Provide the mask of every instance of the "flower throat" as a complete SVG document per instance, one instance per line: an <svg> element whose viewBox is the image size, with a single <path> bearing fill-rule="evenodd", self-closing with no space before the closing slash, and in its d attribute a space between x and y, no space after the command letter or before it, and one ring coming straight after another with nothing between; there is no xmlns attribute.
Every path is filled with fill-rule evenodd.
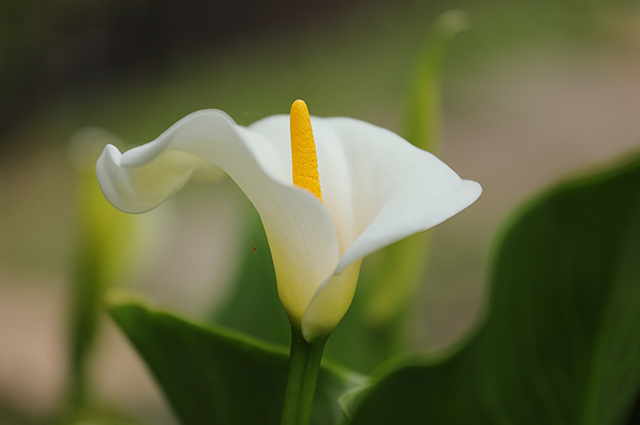
<svg viewBox="0 0 640 425"><path fill-rule="evenodd" d="M298 187L308 190L312 193L322 202L322 197L319 176L316 149L308 109L304 101L300 100L296 100L292 105L290 115L290 124L292 163L293 184Z"/></svg>

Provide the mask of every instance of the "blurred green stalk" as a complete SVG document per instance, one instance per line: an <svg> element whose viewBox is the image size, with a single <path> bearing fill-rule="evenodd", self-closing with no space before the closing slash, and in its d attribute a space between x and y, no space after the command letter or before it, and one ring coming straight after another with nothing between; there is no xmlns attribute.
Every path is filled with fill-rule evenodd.
<svg viewBox="0 0 640 425"><path fill-rule="evenodd" d="M141 218L123 213L117 210L106 201L99 186L95 172L95 163L102 149L108 143L117 144L121 141L103 130L92 128L87 128L77 132L72 139L69 148L69 153L76 171L76 221L77 240L71 298L70 337L70 378L67 411L62 412L63 421L71 422L82 416L87 409L88 399L87 367L98 329L104 291L109 287L120 282L132 271L135 260L133 242L141 236L138 231Z"/></svg>
<svg viewBox="0 0 640 425"><path fill-rule="evenodd" d="M386 329L389 349L394 349L403 333L398 332L398 327L403 324L407 315L407 306L422 281L429 258L429 232L424 232L412 236L388 247L379 253L374 267L367 275L371 281L364 284L373 286L365 314L367 320L374 328ZM469 21L467 14L459 10L453 10L440 15L431 26L418 59L408 94L403 135L410 142L421 149L434 153L438 152L441 136L441 79L442 65L447 48L455 35L468 27Z"/></svg>

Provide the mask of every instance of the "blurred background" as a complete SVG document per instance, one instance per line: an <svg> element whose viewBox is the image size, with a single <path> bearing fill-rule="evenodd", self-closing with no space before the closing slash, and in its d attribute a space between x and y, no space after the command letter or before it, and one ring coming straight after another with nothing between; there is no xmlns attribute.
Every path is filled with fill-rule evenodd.
<svg viewBox="0 0 640 425"><path fill-rule="evenodd" d="M555 181L638 148L640 136L640 3L629 0L420 1L416 0L334 0L302 2L287 0L192 1L152 0L2 0L0 12L0 424L47 424L55 418L68 386L70 304L74 259L78 254L78 160L71 145L81 137L117 142L121 148L148 142L186 114L201 108L221 108L242 125L276 113L286 113L295 98L305 99L313 116L351 116L400 132L406 99L416 60L432 20L444 11L461 7L471 17L471 27L456 37L447 52L442 76L443 132L439 156L463 177L481 182L485 192L477 203L435 230L430 268L411 324L416 349L443 349L468 329L480 313L487 260L500 225L516 206ZM137 267L124 281L160 302L195 317L203 317L226 299L239 251L254 249L242 236L241 195L230 181L213 187L192 187L142 219L144 240L132 250ZM97 404L139 423L176 424L148 373L117 329L105 317L90 362L89 385Z"/></svg>

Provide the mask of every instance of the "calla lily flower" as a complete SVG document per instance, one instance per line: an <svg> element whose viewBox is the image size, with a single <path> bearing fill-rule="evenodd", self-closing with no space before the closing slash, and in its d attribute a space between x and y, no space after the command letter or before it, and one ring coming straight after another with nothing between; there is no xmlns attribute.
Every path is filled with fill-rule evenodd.
<svg viewBox="0 0 640 425"><path fill-rule="evenodd" d="M153 141L121 154L116 147L107 144L95 168L105 197L116 207L124 212L139 213L150 210L175 193L194 177L214 179L220 169L230 176L250 200L260 215L267 235L275 267L279 296L291 322L309 342L328 336L345 314L353 299L362 258L394 242L437 225L473 203L482 192L478 183L461 179L456 173L430 153L420 150L392 132L359 120L340 117L327 118L309 117L305 103L297 100L290 114L267 117L246 127L238 125L224 112L217 110L201 110L184 117ZM311 147L291 147L300 132L311 137ZM310 186L298 181L308 179ZM295 170L301 161L303 170Z"/></svg>

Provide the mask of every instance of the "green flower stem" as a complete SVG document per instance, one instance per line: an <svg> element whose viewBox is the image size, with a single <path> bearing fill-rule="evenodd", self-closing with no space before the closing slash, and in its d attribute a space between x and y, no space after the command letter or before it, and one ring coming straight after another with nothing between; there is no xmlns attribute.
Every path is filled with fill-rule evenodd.
<svg viewBox="0 0 640 425"><path fill-rule="evenodd" d="M281 425L306 425L310 423L316 386L324 347L326 340L310 343L305 340L300 331L292 328L292 338L289 365L289 371L285 393Z"/></svg>

